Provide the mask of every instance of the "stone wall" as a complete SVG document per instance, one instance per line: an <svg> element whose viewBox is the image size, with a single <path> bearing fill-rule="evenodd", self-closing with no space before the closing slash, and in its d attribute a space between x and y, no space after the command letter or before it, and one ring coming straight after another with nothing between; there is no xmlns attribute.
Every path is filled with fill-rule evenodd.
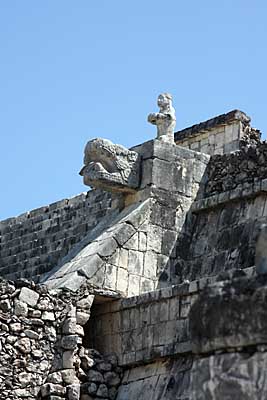
<svg viewBox="0 0 267 400"><path fill-rule="evenodd" d="M119 389L117 400L174 400L172 399L183 400L190 398L190 389L189 385L190 381L190 373L192 365L192 359L191 355L186 357L179 357L170 359L164 359L148 364L130 369L126 369L123 379L122 384Z"/></svg>
<svg viewBox="0 0 267 400"><path fill-rule="evenodd" d="M90 318L90 310L94 297L86 287L82 288L76 296L66 291L51 295L45 286L36 285L32 282L21 280L14 282L1 280L0 286L0 397L10 400L20 399L69 400L90 400L94 398L104 398L108 400L114 400L122 377L122 371L117 365L117 357L113 354L102 356L98 351L84 347L83 342L84 332L83 327Z"/></svg>
<svg viewBox="0 0 267 400"><path fill-rule="evenodd" d="M97 225L104 216L111 212L111 195L98 190L93 190L72 198L63 200L31 211L14 218L10 218L0 222L0 275L9 279L27 278L38 281L42 275L52 269L62 257L94 227Z"/></svg>
<svg viewBox="0 0 267 400"><path fill-rule="evenodd" d="M256 136L254 143L248 143L248 145L243 145L242 150L229 154L225 154L221 156L214 156L209 164L206 172L207 174L207 182L205 186L205 197L207 197L231 190L239 191L243 189L244 185L248 186L252 184L257 185L259 181L267 178L267 143L258 141Z"/></svg>
<svg viewBox="0 0 267 400"><path fill-rule="evenodd" d="M172 266L172 283L182 282L186 279L192 280L207 276L212 276L231 269L243 269L254 265L255 251L255 241L261 225L267 222L267 194L260 189L253 192L252 188L247 192L248 198L245 194L230 198L226 196L222 202L218 198L212 202L206 201L200 201L193 205L192 210L192 214L188 216L184 229L177 242L176 253L176 259Z"/></svg>
<svg viewBox="0 0 267 400"><path fill-rule="evenodd" d="M33 284L21 282L13 283L14 282L0 281L0 316L1 320L0 359L0 390L2 398L14 399L23 398L28 399L33 398L37 398L40 388L45 382L52 367L57 357L57 353L55 344L57 340L57 325L56 321L61 319L67 304L59 299L53 298L49 295L45 287L37 287Z"/></svg>
<svg viewBox="0 0 267 400"><path fill-rule="evenodd" d="M267 359L266 314L266 300L267 296L266 283L266 275L248 279L244 277L219 282L205 289L194 304L190 313L190 327L193 353L195 354L190 380L190 394L192 400L198 400L211 399L215 400L228 399L266 399L267 387L266 365Z"/></svg>
<svg viewBox="0 0 267 400"><path fill-rule="evenodd" d="M134 365L140 363L146 363L162 357L185 354L191 350L191 343L189 333L188 316L191 306L197 298L201 290L206 284L213 279L202 279L202 280L166 288L138 296L114 301L100 305L95 305L92 309L89 327L85 332L89 339L90 347L94 347L103 354L109 354L112 350L117 354L119 365L125 367Z"/></svg>
<svg viewBox="0 0 267 400"><path fill-rule="evenodd" d="M234 110L226 114L223 114L211 119L182 130L175 133L175 142L180 146L196 151L212 155L220 155L232 152L238 150L240 146L240 140L250 128L250 118L244 113L238 110Z"/></svg>

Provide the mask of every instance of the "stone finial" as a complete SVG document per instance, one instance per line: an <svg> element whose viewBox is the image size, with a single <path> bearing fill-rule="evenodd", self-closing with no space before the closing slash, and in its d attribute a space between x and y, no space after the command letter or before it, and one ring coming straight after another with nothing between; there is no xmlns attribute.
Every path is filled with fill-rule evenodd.
<svg viewBox="0 0 267 400"><path fill-rule="evenodd" d="M79 174L83 176L84 184L96 188L101 188L108 191L115 192L132 192L139 187L140 173L140 158L139 154L120 145L114 144L110 141L106 139L97 138L87 142L84 152L84 165Z"/></svg>
<svg viewBox="0 0 267 400"><path fill-rule="evenodd" d="M151 124L157 125L157 139L165 142L174 143L174 130L176 123L175 110L172 105L172 96L167 93L163 93L158 96L158 101L157 101L159 109L159 113L152 113L148 115L148 122L153 123Z"/></svg>
<svg viewBox="0 0 267 400"><path fill-rule="evenodd" d="M267 224L266 226L265 224L261 226L256 243L256 252L255 257L256 271L258 275L262 275L267 274Z"/></svg>

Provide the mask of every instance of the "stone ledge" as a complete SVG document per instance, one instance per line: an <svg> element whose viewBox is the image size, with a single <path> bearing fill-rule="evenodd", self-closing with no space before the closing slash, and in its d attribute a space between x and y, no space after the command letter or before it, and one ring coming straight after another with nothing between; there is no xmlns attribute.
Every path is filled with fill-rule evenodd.
<svg viewBox="0 0 267 400"><path fill-rule="evenodd" d="M249 125L251 118L243 112L239 110L233 110L229 112L210 119L200 123L176 132L174 135L176 143L190 137L196 136L203 132L208 131L217 127L227 125L232 123L235 121L239 121Z"/></svg>
<svg viewBox="0 0 267 400"><path fill-rule="evenodd" d="M223 204L241 199L252 198L257 196L258 194L267 192L267 178L262 180L255 180L253 183L240 185L236 188L232 190L213 195L206 198L195 201L192 205L191 210L193 213L197 213L207 209L215 208Z"/></svg>

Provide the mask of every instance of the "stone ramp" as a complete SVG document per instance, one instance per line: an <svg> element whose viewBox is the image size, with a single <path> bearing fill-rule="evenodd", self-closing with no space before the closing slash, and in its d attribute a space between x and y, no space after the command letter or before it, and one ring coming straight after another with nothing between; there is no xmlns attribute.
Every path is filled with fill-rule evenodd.
<svg viewBox="0 0 267 400"><path fill-rule="evenodd" d="M147 274L144 270L144 258L146 239L147 224L151 209L151 201L148 199L143 202L135 204L125 208L122 212L110 219L103 220L102 227L98 226L96 230L91 232L86 241L82 243L64 260L60 266L55 268L50 275L44 281L50 289L58 289L63 287L75 291L77 291L81 285L87 281L91 285L97 287L120 292L124 295L131 294L139 294L140 290L140 284L153 290L154 286L155 276L150 270Z"/></svg>

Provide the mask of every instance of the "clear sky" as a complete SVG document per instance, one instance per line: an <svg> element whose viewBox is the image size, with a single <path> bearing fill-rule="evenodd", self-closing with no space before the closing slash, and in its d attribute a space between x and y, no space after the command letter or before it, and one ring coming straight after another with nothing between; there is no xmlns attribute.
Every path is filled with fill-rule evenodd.
<svg viewBox="0 0 267 400"><path fill-rule="evenodd" d="M196 0L192 1L166 0L112 0L93 1L87 0L0 0L0 128L1 146L0 169L1 195L0 220L87 190L78 174L82 164L84 146L87 140L100 136L129 147L155 137L155 128L146 122L147 114L157 110L156 99L160 92L167 91L173 94L177 117L177 130L236 108L243 110L252 117L252 124L266 133L267 127L266 111L267 64L267 2L263 0Z"/></svg>

